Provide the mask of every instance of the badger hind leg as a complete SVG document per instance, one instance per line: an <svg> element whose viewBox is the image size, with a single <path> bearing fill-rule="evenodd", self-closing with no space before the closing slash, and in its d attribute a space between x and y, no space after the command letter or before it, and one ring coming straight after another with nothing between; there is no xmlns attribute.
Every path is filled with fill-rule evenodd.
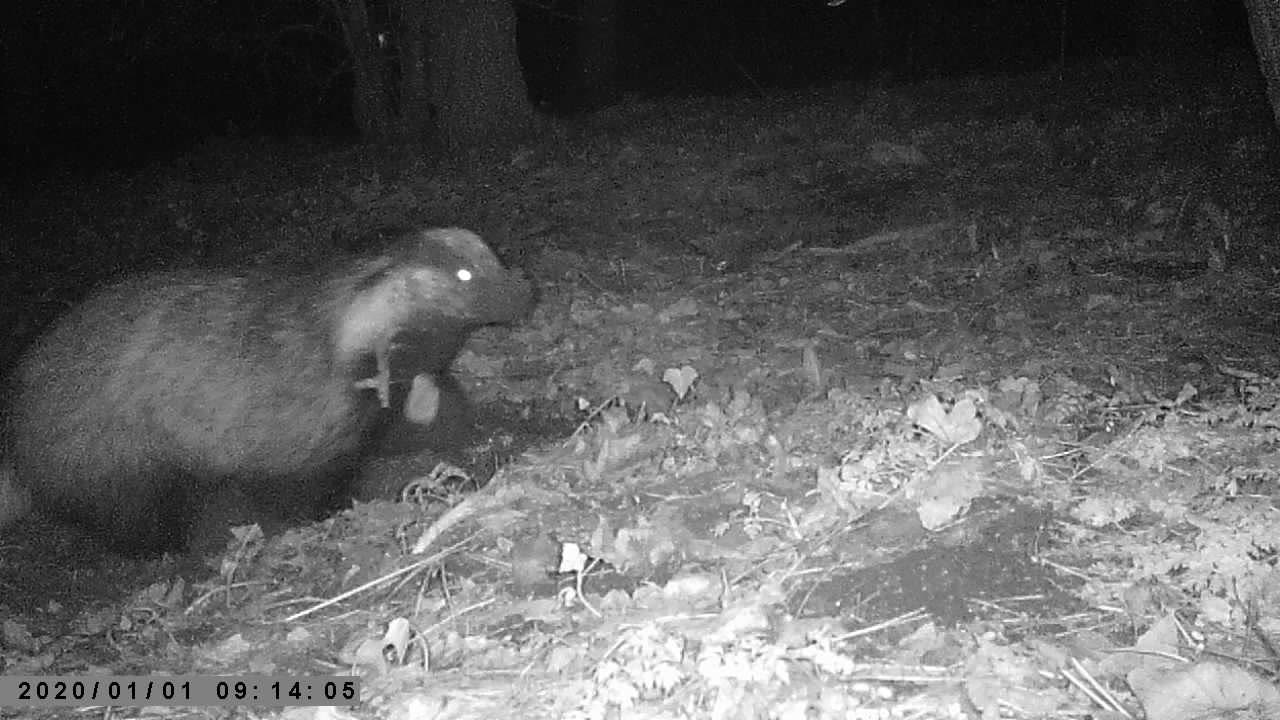
<svg viewBox="0 0 1280 720"><path fill-rule="evenodd" d="M162 489L156 488L148 478L131 486L134 493L107 496L99 493L69 494L56 486L33 485L30 490L34 509L52 519L72 522L86 529L113 550L132 555L153 556L168 552L181 552L185 547L196 508L194 479L176 476ZM96 481L91 478L81 479L89 485Z"/></svg>
<svg viewBox="0 0 1280 720"><path fill-rule="evenodd" d="M189 556L200 558L212 556L225 550L234 537L231 532L232 528L257 522L265 534L273 529L264 516L256 511L250 494L237 485L232 484L205 494L194 509L194 514L185 539L185 548Z"/></svg>
<svg viewBox="0 0 1280 720"><path fill-rule="evenodd" d="M195 556L209 556L223 551L233 539L232 528L257 523L265 536L273 536L293 525L322 520L349 506L360 457L352 455L332 460L319 467L283 475L225 479L205 489L196 497L185 542L188 553Z"/></svg>

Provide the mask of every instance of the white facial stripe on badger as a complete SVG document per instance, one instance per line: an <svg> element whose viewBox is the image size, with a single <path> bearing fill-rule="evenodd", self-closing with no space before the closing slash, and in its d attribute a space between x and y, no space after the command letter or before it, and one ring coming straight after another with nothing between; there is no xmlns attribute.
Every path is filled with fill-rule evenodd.
<svg viewBox="0 0 1280 720"><path fill-rule="evenodd" d="M422 240L440 244L458 256L466 264L453 270L452 276L441 273L441 268L420 267L381 281L352 299L338 324L335 341L336 356L340 364L349 364L362 355L386 346L395 334L411 321L413 315L421 311L423 298L430 298L430 311L446 317L458 317L469 310L466 286L474 282L485 268L497 269L501 267L481 238L471 231L458 228L425 230L421 235ZM460 285L447 288L439 287L448 277Z"/></svg>
<svg viewBox="0 0 1280 720"><path fill-rule="evenodd" d="M427 295L432 299L431 311L446 316L457 316L467 309L465 297L456 288L439 293L442 276L437 269L419 268L408 273L385 279L369 289L356 295L347 307L338 325L335 341L336 356L340 364L348 364L361 356L389 343L394 335L408 324ZM473 271L461 267L454 274L459 283L467 284L474 279Z"/></svg>
<svg viewBox="0 0 1280 720"><path fill-rule="evenodd" d="M350 363L361 355L372 351L380 344L388 343L396 328L403 323L408 301L408 292L404 276L383 281L353 298L339 322L335 340L335 353L340 364Z"/></svg>

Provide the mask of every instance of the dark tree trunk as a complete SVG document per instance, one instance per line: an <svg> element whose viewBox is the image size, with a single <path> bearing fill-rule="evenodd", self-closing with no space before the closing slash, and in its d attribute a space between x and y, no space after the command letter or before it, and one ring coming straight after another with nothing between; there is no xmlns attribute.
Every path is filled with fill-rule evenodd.
<svg viewBox="0 0 1280 720"><path fill-rule="evenodd" d="M429 0L427 9L428 55L431 95L436 112L436 129L439 140L450 150L503 143L524 135L531 127L532 113L518 60L515 31L515 9L509 0Z"/></svg>
<svg viewBox="0 0 1280 720"><path fill-rule="evenodd" d="M0 31L0 59L3 63L2 77L4 85L0 87L0 112L3 116L4 129L3 144L4 153L12 158L26 158L33 150L41 124L40 98L42 81L38 63L39 28L24 15L12 11Z"/></svg>
<svg viewBox="0 0 1280 720"><path fill-rule="evenodd" d="M588 106L597 106L610 103L617 99L618 0L581 0L581 19L577 33L578 62L576 84L580 101Z"/></svg>
<svg viewBox="0 0 1280 720"><path fill-rule="evenodd" d="M398 134L399 128L388 77L379 47L375 42L365 0L330 0L332 8L339 20L344 32L346 45L350 54L354 79L352 103L352 110L356 127L365 139L382 140L394 138Z"/></svg>
<svg viewBox="0 0 1280 720"><path fill-rule="evenodd" d="M1254 46L1262 73L1266 81L1267 93L1275 121L1280 125L1280 0L1245 0L1244 4L1246 8Z"/></svg>
<svg viewBox="0 0 1280 720"><path fill-rule="evenodd" d="M371 21L369 0L328 0L343 28L354 77L352 109L356 126L367 141L437 141L452 151L483 143L505 142L527 132L533 117L516 51L515 12L510 0L388 0L387 17ZM388 42L379 42L381 32Z"/></svg>
<svg viewBox="0 0 1280 720"><path fill-rule="evenodd" d="M432 140L436 130L432 114L432 95L428 49L430 4L435 0L399 0L398 57L400 68L400 107L402 134L404 138L424 142Z"/></svg>
<svg viewBox="0 0 1280 720"><path fill-rule="evenodd" d="M1140 55L1156 59L1169 59L1201 51L1205 43L1204 27L1206 18L1202 3L1192 0L1146 0L1137 4L1136 49Z"/></svg>

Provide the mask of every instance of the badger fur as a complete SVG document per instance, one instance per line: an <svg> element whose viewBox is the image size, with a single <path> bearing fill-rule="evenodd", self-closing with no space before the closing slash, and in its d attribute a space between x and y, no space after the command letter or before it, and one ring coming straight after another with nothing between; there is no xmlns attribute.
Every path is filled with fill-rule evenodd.
<svg viewBox="0 0 1280 720"><path fill-rule="evenodd" d="M452 228L414 231L377 250L325 263L328 267L304 271L162 272L133 276L98 289L57 322L22 355L8 379L1 452L8 473L0 473L0 521L19 517L28 501L37 511L85 525L122 550L143 553L182 549L192 541L193 528L208 524L202 514L236 496L252 507L255 517L226 520L316 518L344 503L360 463L372 447L390 381L445 373L471 332L482 325L515 322L531 304L529 283L504 267L474 232Z"/></svg>

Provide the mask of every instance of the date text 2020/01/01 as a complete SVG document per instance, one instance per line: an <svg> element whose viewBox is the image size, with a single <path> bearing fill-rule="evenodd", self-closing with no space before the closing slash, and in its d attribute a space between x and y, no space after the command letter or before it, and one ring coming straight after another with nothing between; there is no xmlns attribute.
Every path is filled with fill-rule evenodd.
<svg viewBox="0 0 1280 720"><path fill-rule="evenodd" d="M294 677L290 676L230 676L185 675L171 676L0 676L0 707L78 707L102 705L131 706L346 706L358 704L360 697L360 678L349 676Z"/></svg>

